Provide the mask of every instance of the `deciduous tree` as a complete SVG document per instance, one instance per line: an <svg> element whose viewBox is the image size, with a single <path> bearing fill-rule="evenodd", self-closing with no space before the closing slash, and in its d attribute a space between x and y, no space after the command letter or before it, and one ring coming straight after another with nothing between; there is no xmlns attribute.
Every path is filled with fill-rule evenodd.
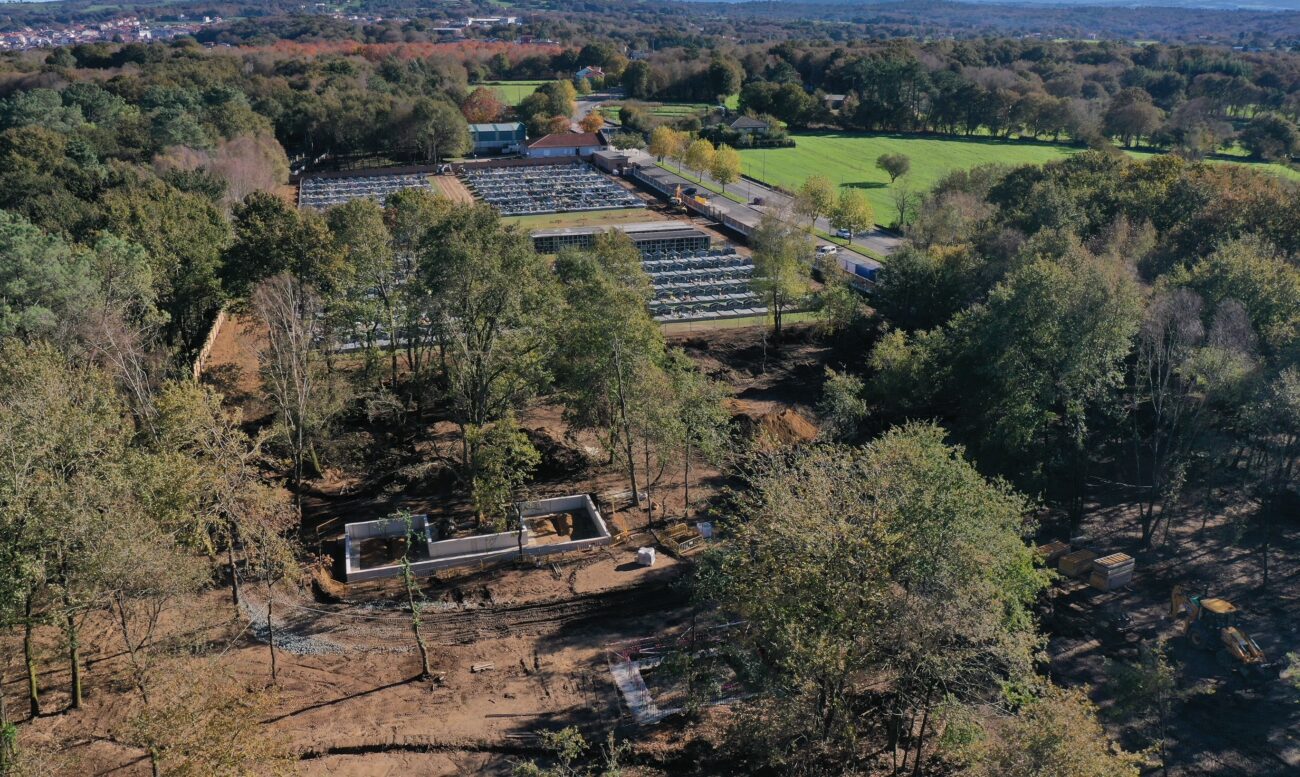
<svg viewBox="0 0 1300 777"><path fill-rule="evenodd" d="M812 175L804 180L796 195L794 207L795 212L814 224L818 218L828 215L833 209L835 202L835 192L833 184L825 175Z"/></svg>
<svg viewBox="0 0 1300 777"><path fill-rule="evenodd" d="M949 703L974 704L997 697L1005 680L1028 677L1037 640L1028 608L1046 581L1021 536L1029 503L1003 483L986 481L935 426L916 425L893 429L864 448L818 447L753 462L745 473L747 486L724 528L731 540L715 548L701 565L697 594L706 601L723 603L746 621L737 646L761 657L761 681L777 701L750 706L739 725L764 732L750 764L781 762L789 769L825 758L843 767L862 755L856 749L865 728L885 713L896 754L914 749L919 763L941 696L949 694ZM883 701L871 699L880 677L892 677Z"/></svg>
<svg viewBox="0 0 1300 777"><path fill-rule="evenodd" d="M850 244L854 236L873 225L875 218L873 208L862 192L854 188L846 187L841 189L835 205L829 216L832 225L838 229L847 229L851 234L849 240Z"/></svg>
<svg viewBox="0 0 1300 777"><path fill-rule="evenodd" d="M876 161L876 167L887 173L892 184L901 176L905 176L911 167L910 159L906 154L898 153L886 153L880 155Z"/></svg>
<svg viewBox="0 0 1300 777"><path fill-rule="evenodd" d="M784 313L808 294L811 287L809 282L810 250L805 236L791 226L789 222L773 212L769 211L764 213L751 239L755 269L751 283L756 293L763 298L773 322L773 333L780 340Z"/></svg>
<svg viewBox="0 0 1300 777"><path fill-rule="evenodd" d="M711 161L709 169L711 177L721 185L725 194L728 183L733 183L739 179L741 168L741 157L737 151L726 144L721 144L716 150Z"/></svg>
<svg viewBox="0 0 1300 777"><path fill-rule="evenodd" d="M709 141L702 138L697 138L686 147L681 161L687 167L695 171L697 175L697 179L702 177L711 167L715 153L714 146Z"/></svg>
<svg viewBox="0 0 1300 777"><path fill-rule="evenodd" d="M661 162L666 158L676 158L683 143L683 139L680 133L666 125L659 125L652 130L647 150Z"/></svg>

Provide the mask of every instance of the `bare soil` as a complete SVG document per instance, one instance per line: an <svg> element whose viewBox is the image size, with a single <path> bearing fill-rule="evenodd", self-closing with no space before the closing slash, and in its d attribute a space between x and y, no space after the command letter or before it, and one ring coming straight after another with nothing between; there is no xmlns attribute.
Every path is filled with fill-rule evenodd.
<svg viewBox="0 0 1300 777"><path fill-rule="evenodd" d="M450 175L430 176L430 180L442 195L457 203L470 204L474 202L474 197L458 177Z"/></svg>
<svg viewBox="0 0 1300 777"><path fill-rule="evenodd" d="M1185 700L1176 705L1168 748L1170 775L1300 775L1300 691L1281 678L1255 683L1219 663L1214 652L1193 647L1170 616L1170 596L1176 583L1235 602L1245 613L1240 625L1257 640L1268 658L1285 666L1287 654L1300 650L1300 529L1294 521L1278 528L1271 557L1270 586L1262 590L1262 560L1256 540L1241 524L1247 506L1226 506L1217 512L1185 506L1153 550L1140 549L1136 507L1129 494L1118 488L1098 490L1086 509L1086 518L1074 545L1103 552L1125 552L1137 559L1133 582L1106 598L1131 616L1137 642L1118 640L1099 629L1092 633L1053 636L1048 645L1049 670L1054 680L1065 685L1092 685L1094 697L1105 711L1114 701L1106 682L1108 662L1136 660L1138 650L1164 642ZM1119 727L1112 732L1133 748L1144 743L1137 730Z"/></svg>
<svg viewBox="0 0 1300 777"><path fill-rule="evenodd" d="M620 538L614 546L540 560L445 571L421 581L424 632L432 649L435 679L422 682L400 580L344 585L328 560L301 584L277 592L274 611L281 677L275 708L265 721L300 753L306 775L509 774L513 760L540 755L537 731L576 724L597 741L610 729L636 744L634 760L645 765L687 762L708 751L729 713L715 707L697 724L670 722L646 731L630 726L608 672L607 651L635 640L681 632L694 616L677 584L691 564L661 552L653 568L636 564L636 548L656 543L642 510L625 506L605 513ZM1300 774L1300 695L1283 681L1249 685L1182 641L1168 616L1169 591L1179 581L1230 599L1246 612L1244 625L1274 661L1300 649L1300 526L1292 518L1275 529L1268 590L1260 589L1262 558L1247 522L1250 505L1226 505L1212 513L1186 509L1154 550L1139 549L1133 494L1097 486L1073 540L1076 547L1127 552L1138 560L1134 581L1110 598L1130 613L1141 645L1165 638L1186 699L1174 711L1169 774L1190 777ZM398 507L469 521L463 486L455 480L455 428L432 418L420 424L409 447L362 457L366 467L336 466L306 494L304 539L329 560L344 522L382 517ZM801 442L816 434L815 406L832 352L798 327L777 347L756 327L672 339L707 371L730 387L739 432L771 435L775 442ZM94 615L85 629L86 706L64 714L66 672L56 631L40 629L41 679L51 713L22 728L25 739L60 743L76 760L67 775L147 775L148 762L119 736L134 706L123 648L110 623ZM229 675L260 686L269 678L265 591L250 587L244 608L235 611L225 590L212 591L193 607L167 612L164 628L206 648ZM529 497L627 490L627 484L594 438L567 430L557 405L542 403L520 417L545 459ZM1108 662L1133 659L1137 646L1087 629L1081 634L1048 636L1045 667L1057 683L1090 685L1104 711L1114 706L1106 680ZM257 337L249 326L224 330L214 349L208 381L226 373L227 398L247 409L256 408L256 384L240 343ZM652 489L656 519L700 510L722 484L717 470L693 466L690 505L682 503L683 472L668 472ZM9 666L1 687L12 711L25 710L20 667ZM1112 732L1132 747L1140 744L1138 731L1112 724ZM643 765L628 774L672 774ZM355 434L381 439L386 431L357 429ZM1063 533L1044 529L1040 541Z"/></svg>
<svg viewBox="0 0 1300 777"><path fill-rule="evenodd" d="M241 408L246 421L256 422L272 411L261 395L262 383L257 354L264 347L267 334L264 326L247 314L231 313L215 338L205 369L201 377L203 381L222 393L227 404Z"/></svg>

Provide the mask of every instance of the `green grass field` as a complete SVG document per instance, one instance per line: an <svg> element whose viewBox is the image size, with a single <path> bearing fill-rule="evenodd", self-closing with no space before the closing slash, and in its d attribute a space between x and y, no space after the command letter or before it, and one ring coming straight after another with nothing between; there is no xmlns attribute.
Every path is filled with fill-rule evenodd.
<svg viewBox="0 0 1300 777"><path fill-rule="evenodd" d="M878 222L888 223L892 205L888 176L874 165L877 157L885 153L904 153L911 159L910 184L918 191L927 190L949 172L992 162L1011 164L1040 164L1080 152L1078 147L1025 141L982 138L925 137L902 135L816 132L791 134L797 145L793 149L741 150L744 174L790 190L796 189L809 175L822 174L838 185L861 188L875 208ZM1299 181L1300 173L1281 165L1241 162ZM1132 152L1133 157L1146 158L1150 153Z"/></svg>
<svg viewBox="0 0 1300 777"><path fill-rule="evenodd" d="M489 87L496 91L501 100L512 106L517 106L522 100L535 91L537 87L548 82L544 80L535 80L531 81L506 81L484 82L480 85Z"/></svg>
<svg viewBox="0 0 1300 777"><path fill-rule="evenodd" d="M710 110L713 106L704 103L652 102L633 101L632 104L645 110L649 115L665 119L678 119L693 116L702 116ZM619 102L602 103L599 109L606 118L614 121L618 121L619 111L623 104Z"/></svg>
<svg viewBox="0 0 1300 777"><path fill-rule="evenodd" d="M861 188L875 209L878 221L887 222L892 207L888 175L875 167L875 160L883 153L903 153L911 158L910 184L919 192L928 189L949 172L991 162L1014 164L1039 164L1064 157L1078 150L1071 147L990 140L837 133L792 133L796 148L741 150L744 174L793 191L810 175L821 173L837 185Z"/></svg>

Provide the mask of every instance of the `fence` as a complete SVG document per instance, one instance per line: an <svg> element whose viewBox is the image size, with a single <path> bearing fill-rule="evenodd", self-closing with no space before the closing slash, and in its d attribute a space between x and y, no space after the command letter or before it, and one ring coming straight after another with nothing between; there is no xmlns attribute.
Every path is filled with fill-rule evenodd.
<svg viewBox="0 0 1300 777"><path fill-rule="evenodd" d="M199 352L192 365L192 378L197 381L202 374L213 347L222 327L225 323L228 316L227 309L223 306L218 312Z"/></svg>

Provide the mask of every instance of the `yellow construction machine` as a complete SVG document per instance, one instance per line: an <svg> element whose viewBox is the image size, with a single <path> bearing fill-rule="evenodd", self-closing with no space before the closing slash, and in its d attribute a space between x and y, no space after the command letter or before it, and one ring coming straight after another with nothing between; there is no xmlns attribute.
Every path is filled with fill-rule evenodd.
<svg viewBox="0 0 1300 777"><path fill-rule="evenodd" d="M684 201L682 194L682 188L679 184L675 189L674 193L669 199L670 211L685 211Z"/></svg>
<svg viewBox="0 0 1300 777"><path fill-rule="evenodd" d="M1171 618L1184 619L1182 633L1198 648L1216 651L1219 662L1227 668L1236 670L1249 677L1261 678L1268 677L1270 666L1256 641L1237 625L1238 608L1225 599L1189 594L1182 585L1174 587L1171 599Z"/></svg>

